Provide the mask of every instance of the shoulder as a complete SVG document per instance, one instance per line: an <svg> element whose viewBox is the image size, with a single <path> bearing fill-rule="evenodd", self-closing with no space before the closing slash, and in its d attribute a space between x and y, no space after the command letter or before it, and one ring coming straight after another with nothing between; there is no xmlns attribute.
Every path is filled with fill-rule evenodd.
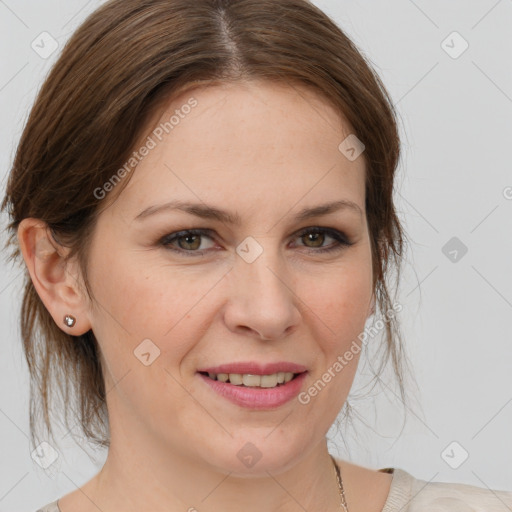
<svg viewBox="0 0 512 512"><path fill-rule="evenodd" d="M41 507L35 512L60 512L60 510L57 504L58 500L56 500L52 502L47 504L42 507Z"/></svg>
<svg viewBox="0 0 512 512"><path fill-rule="evenodd" d="M406 471L399 468L393 468L394 477L390 492L388 508L384 507L383 512L392 512L400 509L393 507L393 501L401 502L401 507L408 512L512 512L512 492L482 488L468 484L439 482L431 482L416 478Z"/></svg>
<svg viewBox="0 0 512 512"><path fill-rule="evenodd" d="M405 470L398 468L385 468L377 470L357 465L340 459L336 459L342 473L343 482L347 484L345 490L348 503L351 495L354 501L358 501L364 505L363 510L385 512L512 512L512 492L501 490L488 489L462 483L431 482L417 478Z"/></svg>

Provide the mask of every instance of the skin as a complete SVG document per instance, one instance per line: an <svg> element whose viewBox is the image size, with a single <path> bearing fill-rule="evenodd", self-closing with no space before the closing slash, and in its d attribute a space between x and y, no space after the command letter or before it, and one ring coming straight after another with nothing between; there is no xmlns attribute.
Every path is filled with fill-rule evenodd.
<svg viewBox="0 0 512 512"><path fill-rule="evenodd" d="M87 301L76 261L61 264L65 250L49 238L40 220L24 219L17 234L34 286L58 326L75 336L92 329L101 347L112 443L103 469L82 487L59 499L61 512L168 510L233 511L339 511L339 497L325 436L348 396L357 368L358 354L305 406L295 399L274 410L246 410L213 393L196 372L201 367L236 361L291 361L308 367L304 390L317 381L362 332L373 305L371 251L365 210L364 157L349 161L337 147L351 132L350 126L317 94L301 86L251 81L211 86L201 85L176 97L152 118L151 128L166 120L193 95L199 104L140 162L127 187L100 215L91 246L89 276L95 302ZM349 511L381 511L389 491L392 475L339 460ZM177 211L165 211L136 222L135 217L145 208L177 199L193 201L238 213L242 223L238 226ZM343 199L353 201L362 212L347 209L301 221L293 218L301 209ZM298 236L299 230L314 226L328 227L343 232L354 245L319 254L318 248L336 245L331 235ZM211 229L211 236L173 242L174 251L160 242L165 235L192 228ZM264 251L252 264L237 255L236 247L250 235ZM161 351L151 365L143 365L133 352L147 338ZM253 443L263 456L252 468L243 466L236 454L247 442ZM78 323L68 328L61 320L65 314L74 314Z"/></svg>

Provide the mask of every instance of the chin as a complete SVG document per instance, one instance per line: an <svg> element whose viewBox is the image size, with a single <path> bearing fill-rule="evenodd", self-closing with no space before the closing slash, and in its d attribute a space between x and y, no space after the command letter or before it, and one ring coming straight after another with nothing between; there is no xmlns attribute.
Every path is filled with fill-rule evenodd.
<svg viewBox="0 0 512 512"><path fill-rule="evenodd" d="M305 452L304 447L308 445L307 441L298 439L291 444L289 436L283 440L285 431L276 429L272 433L272 429L265 428L257 434L255 429L244 429L245 435L238 433L227 441L227 445L223 447L221 442L214 447L206 449L208 456L202 458L221 472L237 477L268 477L268 473L277 475L290 469Z"/></svg>

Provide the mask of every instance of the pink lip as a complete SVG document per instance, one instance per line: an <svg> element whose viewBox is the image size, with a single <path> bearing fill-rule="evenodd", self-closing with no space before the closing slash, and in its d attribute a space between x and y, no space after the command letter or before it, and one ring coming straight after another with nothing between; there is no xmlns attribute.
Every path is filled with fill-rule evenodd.
<svg viewBox="0 0 512 512"><path fill-rule="evenodd" d="M302 373L308 369L305 366L289 362L280 362L263 364L256 362L240 362L238 363L224 364L214 367L203 368L196 370L199 372L205 372L217 374L222 373L250 374L255 375L269 375L280 372Z"/></svg>
<svg viewBox="0 0 512 512"><path fill-rule="evenodd" d="M293 399L299 394L306 376L308 372L303 372L287 383L278 386L274 388L262 388L238 386L232 384L214 380L205 375L197 374L209 387L219 395L230 401L236 405L252 409L273 409L278 407ZM218 372L221 373L230 373L228 372ZM250 373L246 371L242 373Z"/></svg>

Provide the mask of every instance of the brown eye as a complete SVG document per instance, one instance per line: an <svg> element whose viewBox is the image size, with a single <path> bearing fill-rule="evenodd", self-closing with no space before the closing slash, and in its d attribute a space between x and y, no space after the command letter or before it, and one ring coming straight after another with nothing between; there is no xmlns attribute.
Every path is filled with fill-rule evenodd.
<svg viewBox="0 0 512 512"><path fill-rule="evenodd" d="M325 234L323 233L311 233L311 232L306 234L301 237L303 241L304 241L306 245L311 241L312 245L308 245L308 247L322 247L323 242L325 239Z"/></svg>
<svg viewBox="0 0 512 512"><path fill-rule="evenodd" d="M314 253L323 253L331 251L339 250L352 245L355 242L351 242L343 233L331 228L311 227L312 228L307 228L298 233L298 237L303 241L300 245L309 249ZM327 239L331 239L335 241L329 245L324 245Z"/></svg>
<svg viewBox="0 0 512 512"><path fill-rule="evenodd" d="M189 249L196 250L200 247L201 243L201 235L193 235L187 234L189 235L184 235L177 238L179 247L186 250Z"/></svg>
<svg viewBox="0 0 512 512"><path fill-rule="evenodd" d="M211 248L211 246L201 247L208 240L212 240L212 236L210 235L210 231L198 229L196 230L186 230L170 234L161 239L160 244L170 250L173 250L179 252L192 254L197 253L198 255L202 254L202 250Z"/></svg>

